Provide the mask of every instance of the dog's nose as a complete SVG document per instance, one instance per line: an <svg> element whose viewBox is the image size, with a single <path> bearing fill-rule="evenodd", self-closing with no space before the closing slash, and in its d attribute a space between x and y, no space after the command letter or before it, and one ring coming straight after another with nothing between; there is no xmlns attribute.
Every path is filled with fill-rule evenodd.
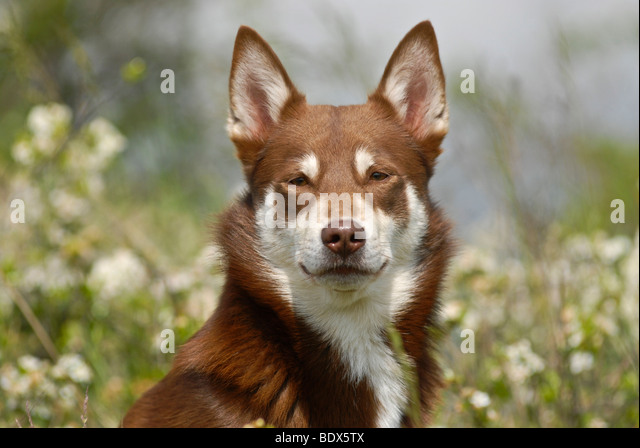
<svg viewBox="0 0 640 448"><path fill-rule="evenodd" d="M321 237L323 244L333 252L345 258L354 253L365 244L364 229L357 227L352 223L344 223L341 219L336 226L331 226L323 228L321 232ZM357 232L361 235L356 235Z"/></svg>

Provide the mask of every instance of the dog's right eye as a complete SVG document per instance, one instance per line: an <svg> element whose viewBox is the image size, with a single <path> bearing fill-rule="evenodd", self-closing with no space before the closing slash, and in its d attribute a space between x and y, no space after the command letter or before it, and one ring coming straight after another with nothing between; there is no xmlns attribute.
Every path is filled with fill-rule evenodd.
<svg viewBox="0 0 640 448"><path fill-rule="evenodd" d="M307 185L307 180L303 177L298 177L289 181L289 184L297 186L302 186Z"/></svg>

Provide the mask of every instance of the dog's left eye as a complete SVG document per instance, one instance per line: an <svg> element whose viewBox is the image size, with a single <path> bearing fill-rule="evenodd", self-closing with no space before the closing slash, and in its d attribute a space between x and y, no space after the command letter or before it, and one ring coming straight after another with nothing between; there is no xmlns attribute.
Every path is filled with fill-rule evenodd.
<svg viewBox="0 0 640 448"><path fill-rule="evenodd" d="M389 177L388 174L387 174L380 172L375 172L371 174L370 179L376 181L380 181L385 179Z"/></svg>
<svg viewBox="0 0 640 448"><path fill-rule="evenodd" d="M307 180L303 177L298 177L289 181L289 184L297 186L302 186L307 185Z"/></svg>

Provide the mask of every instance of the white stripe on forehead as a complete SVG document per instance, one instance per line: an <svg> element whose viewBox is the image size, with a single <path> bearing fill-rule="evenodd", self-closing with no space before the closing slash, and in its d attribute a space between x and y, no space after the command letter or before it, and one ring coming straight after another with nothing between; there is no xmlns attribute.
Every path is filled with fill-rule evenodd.
<svg viewBox="0 0 640 448"><path fill-rule="evenodd" d="M306 177L313 181L317 176L319 172L319 164L318 160L315 155L311 154L307 154L301 158L299 162L300 169Z"/></svg>
<svg viewBox="0 0 640 448"><path fill-rule="evenodd" d="M374 164L374 160L372 154L365 148L358 148L355 154L355 163L356 169L358 173L361 177L365 177L370 167Z"/></svg>

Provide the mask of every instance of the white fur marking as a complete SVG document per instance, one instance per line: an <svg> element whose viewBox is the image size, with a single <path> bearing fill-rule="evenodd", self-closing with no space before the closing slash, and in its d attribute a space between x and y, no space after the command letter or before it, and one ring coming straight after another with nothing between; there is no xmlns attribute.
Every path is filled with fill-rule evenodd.
<svg viewBox="0 0 640 448"><path fill-rule="evenodd" d="M317 157L313 154L307 154L301 159L300 164L300 168L303 173L311 180L316 180L319 172L319 163Z"/></svg>
<svg viewBox="0 0 640 448"><path fill-rule="evenodd" d="M356 169L358 173L361 177L365 177L370 167L374 165L374 160L372 155L367 149L363 148L359 148L355 154L355 163Z"/></svg>
<svg viewBox="0 0 640 448"><path fill-rule="evenodd" d="M270 205L266 201L256 209L255 220L258 236L261 246L256 249L261 256L256 262L260 269L260 275L265 275L271 279L272 283L286 302L292 304L290 281L291 276L287 269L286 265L277 261L288 258L291 253L295 252L294 242L279 237L277 229L269 228L266 216ZM265 198L269 198L274 191L271 186L265 193Z"/></svg>

